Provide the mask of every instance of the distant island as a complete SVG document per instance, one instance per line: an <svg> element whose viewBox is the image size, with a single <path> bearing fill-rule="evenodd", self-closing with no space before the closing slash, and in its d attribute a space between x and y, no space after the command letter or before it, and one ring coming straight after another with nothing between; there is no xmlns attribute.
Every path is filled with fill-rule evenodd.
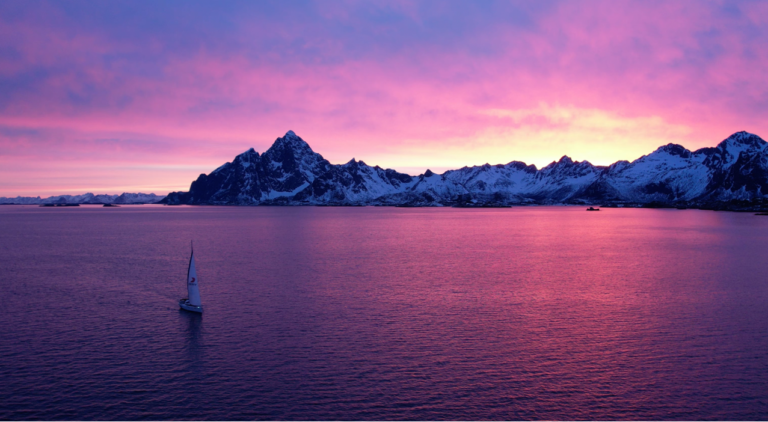
<svg viewBox="0 0 768 422"><path fill-rule="evenodd" d="M596 166L586 161L574 161L565 156L541 169L516 161L505 164L466 167L437 174L428 170L422 175L414 176L353 160L341 165L331 164L291 130L262 154L250 149L208 174L202 174L192 183L188 192L173 192L159 202L171 205L320 205L357 206L361 205L486 207L518 205L591 204L620 207L666 207L729 210L768 210L768 144L757 135L738 131L714 147L690 151L680 145L668 144L632 162L619 161L609 166Z"/></svg>
<svg viewBox="0 0 768 422"><path fill-rule="evenodd" d="M124 193L120 195L115 195L86 193L82 195L66 195L52 196L47 198L35 197L24 197L18 196L14 198L0 197L0 204L32 205L59 204L148 204L157 203L165 197L152 193L148 194L142 193Z"/></svg>

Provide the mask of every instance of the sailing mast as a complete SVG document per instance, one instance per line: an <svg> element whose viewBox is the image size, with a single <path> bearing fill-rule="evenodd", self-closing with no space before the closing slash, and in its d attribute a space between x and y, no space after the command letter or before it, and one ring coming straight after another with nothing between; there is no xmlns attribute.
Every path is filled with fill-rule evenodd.
<svg viewBox="0 0 768 422"><path fill-rule="evenodd" d="M201 301L198 284L198 278L196 272L193 246L189 264L188 271L187 281L188 295L189 304L194 306L201 307Z"/></svg>

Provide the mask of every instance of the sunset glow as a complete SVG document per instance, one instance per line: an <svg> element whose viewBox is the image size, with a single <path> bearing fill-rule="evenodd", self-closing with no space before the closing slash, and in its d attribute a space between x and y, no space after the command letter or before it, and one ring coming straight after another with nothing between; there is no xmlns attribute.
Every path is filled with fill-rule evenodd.
<svg viewBox="0 0 768 422"><path fill-rule="evenodd" d="M513 160L543 166L565 155L600 165L634 159L670 142L692 149L713 146L737 130L768 136L768 78L768 2L611 1L461 2L431 1L367 2L55 2L5 1L0 4L0 196L174 191L188 189L190 182L251 147L262 153L278 137L292 129L333 164L353 159L413 174L472 165L506 163Z"/></svg>

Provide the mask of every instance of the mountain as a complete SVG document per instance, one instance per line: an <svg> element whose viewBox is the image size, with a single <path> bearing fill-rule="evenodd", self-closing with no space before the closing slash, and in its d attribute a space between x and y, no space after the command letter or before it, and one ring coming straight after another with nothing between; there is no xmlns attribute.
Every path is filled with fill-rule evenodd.
<svg viewBox="0 0 768 422"><path fill-rule="evenodd" d="M154 194L134 193L124 193L120 195L110 195L106 194L96 195L92 193L88 193L81 195L68 195L52 196L47 198L35 197L23 197L19 196L12 198L0 197L0 204L50 204L54 203L87 204L146 204L159 202L163 197Z"/></svg>
<svg viewBox="0 0 768 422"><path fill-rule="evenodd" d="M364 162L352 160L344 165L333 165L311 149L308 144L290 130L284 137L280 138L262 155L251 149L237 156L231 163L227 163L207 175L202 174L192 184L189 192L173 192L161 202L172 204L221 204L234 205L286 204L365 204L374 202L385 196L405 192L413 183L413 177L391 170L368 166Z"/></svg>
<svg viewBox="0 0 768 422"><path fill-rule="evenodd" d="M758 136L744 132L735 133L713 148L703 148L693 152L679 145L668 144L632 162L620 161L608 166L596 166L586 161L575 161L565 156L541 169L515 161L505 164L467 167L438 174L428 171L416 177L353 160L343 165L332 165L293 132L289 131L262 154L250 149L207 175L202 173L187 192L172 192L160 202L170 204L252 205L403 205L416 206L477 205L615 203L633 205L719 207L723 203L761 205L768 194L768 144Z"/></svg>

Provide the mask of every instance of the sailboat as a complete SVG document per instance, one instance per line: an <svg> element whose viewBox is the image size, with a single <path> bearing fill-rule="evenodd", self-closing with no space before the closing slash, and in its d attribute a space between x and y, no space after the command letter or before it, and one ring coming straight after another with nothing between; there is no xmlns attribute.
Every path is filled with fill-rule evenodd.
<svg viewBox="0 0 768 422"><path fill-rule="evenodd" d="M201 313L203 312L198 285L199 281L196 273L193 247L192 249L189 263L187 280L188 298L180 299L179 304L180 308L192 312Z"/></svg>

